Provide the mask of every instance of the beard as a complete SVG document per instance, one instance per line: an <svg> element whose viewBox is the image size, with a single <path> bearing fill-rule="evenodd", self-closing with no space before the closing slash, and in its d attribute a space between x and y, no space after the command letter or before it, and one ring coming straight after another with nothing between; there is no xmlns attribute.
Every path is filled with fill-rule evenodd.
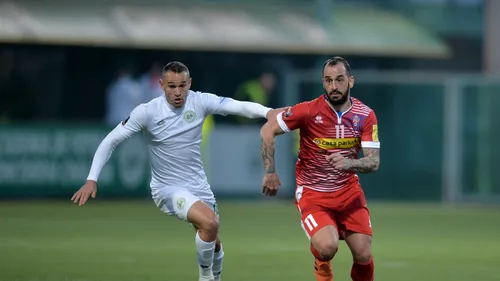
<svg viewBox="0 0 500 281"><path fill-rule="evenodd" d="M345 104L347 101L349 97L350 93L350 88L349 86L345 92L342 92L334 90L327 94L328 99L332 106L339 106Z"/></svg>

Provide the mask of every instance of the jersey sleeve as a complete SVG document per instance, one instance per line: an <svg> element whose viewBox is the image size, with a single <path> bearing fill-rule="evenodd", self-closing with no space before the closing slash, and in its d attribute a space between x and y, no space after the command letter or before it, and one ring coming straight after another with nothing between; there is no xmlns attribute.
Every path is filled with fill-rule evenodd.
<svg viewBox="0 0 500 281"><path fill-rule="evenodd" d="M201 92L200 97L201 104L205 112L205 115L209 115L212 114L217 113L222 104L225 100L226 99L225 97L221 97L214 94L208 93L202 93Z"/></svg>
<svg viewBox="0 0 500 281"><path fill-rule="evenodd" d="M378 122L375 114L373 110L372 110L366 119L362 127L361 144L362 148L380 148L380 143L378 135Z"/></svg>
<svg viewBox="0 0 500 281"><path fill-rule="evenodd" d="M146 104L141 104L132 111L129 117L120 123L102 140L95 153L87 180L97 181L104 166L111 156L112 153L117 146L122 142L127 139L135 133L140 131L146 128L147 120Z"/></svg>
<svg viewBox="0 0 500 281"><path fill-rule="evenodd" d="M206 115L212 114L227 115L237 115L249 118L265 118L268 112L271 108L266 107L260 104L252 102L241 101L235 100L231 98L225 97L221 97L214 94L206 93L202 93L202 103L205 109Z"/></svg>
<svg viewBox="0 0 500 281"><path fill-rule="evenodd" d="M300 103L282 112L277 115L277 120L280 127L285 133L292 131L296 129L300 129L305 123L309 115L309 108L308 103Z"/></svg>

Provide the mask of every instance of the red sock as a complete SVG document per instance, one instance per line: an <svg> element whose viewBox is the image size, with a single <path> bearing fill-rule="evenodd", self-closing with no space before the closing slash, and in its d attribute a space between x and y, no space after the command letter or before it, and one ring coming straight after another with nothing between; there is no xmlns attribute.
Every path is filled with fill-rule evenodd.
<svg viewBox="0 0 500 281"><path fill-rule="evenodd" d="M321 257L317 250L316 250L312 244L311 242L310 247L310 249L315 258L319 260L321 259Z"/></svg>
<svg viewBox="0 0 500 281"><path fill-rule="evenodd" d="M353 281L373 281L374 279L374 265L373 258L367 263L362 263L354 262L352 268L351 273L351 277Z"/></svg>

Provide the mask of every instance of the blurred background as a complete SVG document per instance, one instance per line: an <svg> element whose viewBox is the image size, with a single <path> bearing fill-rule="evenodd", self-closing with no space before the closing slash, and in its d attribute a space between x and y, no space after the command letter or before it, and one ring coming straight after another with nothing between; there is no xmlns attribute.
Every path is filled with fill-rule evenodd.
<svg viewBox="0 0 500 281"><path fill-rule="evenodd" d="M287 106L322 95L321 65L329 56L343 56L350 62L356 82L351 94L369 105L377 114L382 145L380 171L360 177L369 202L373 202L372 220L386 236L373 247L397 247L401 252L380 251L382 280L422 280L422 271L435 270L425 280L466 279L498 280L491 263L500 258L499 228L500 180L496 175L500 153L493 145L500 137L495 114L500 104L500 0L190 0L98 1L13 0L0 2L0 238L0 252L5 251L0 260L0 280L102 280L184 280L196 278L194 248L185 250L192 267L176 264L177 271L163 271L161 259L147 258L148 270L132 267L143 249L149 249L149 257L165 253L152 244L128 248L138 238L165 244L163 232L183 240L185 228L171 234L177 223L165 219L152 203L149 193L150 169L140 133L118 147L101 175L95 211L71 208L69 198L85 182L95 150L103 137L137 105L162 94L158 81L162 66L171 60L183 61L189 68L193 79L192 89L276 107ZM277 169L283 183L278 199L261 197L262 167L259 130L264 121L211 115L205 122L202 148L207 177L220 203L221 221L226 219L227 243L241 244L234 236L253 244L247 248L236 245L233 254L248 263L248 272L233 268L242 263L229 261L229 274L236 280L255 280L254 269L262 273L258 280L313 280L308 250L293 203L294 171L298 145L296 133L278 137L276 152ZM286 276L248 256L262 256L263 247L274 264L292 265L280 257L292 250L297 266ZM479 236L460 257L454 248L471 238L470 233L477 230ZM97 277L74 264L99 259L90 266L105 277ZM347 281L350 264L348 250L339 264ZM71 243L79 244L86 256L71 254ZM274 227L281 222L274 235L260 232L261 226ZM51 257L44 264L34 258L36 252ZM270 244L249 242L251 237L259 236ZM21 264L32 264L31 270L21 270ZM460 264L457 260L473 260L477 263ZM403 235L390 238L396 231L407 231ZM436 260L421 258L431 252ZM85 243L97 245L85 252ZM171 241L169 248L182 253ZM426 244L433 239L441 239L433 245ZM416 273L405 276L409 269Z"/></svg>

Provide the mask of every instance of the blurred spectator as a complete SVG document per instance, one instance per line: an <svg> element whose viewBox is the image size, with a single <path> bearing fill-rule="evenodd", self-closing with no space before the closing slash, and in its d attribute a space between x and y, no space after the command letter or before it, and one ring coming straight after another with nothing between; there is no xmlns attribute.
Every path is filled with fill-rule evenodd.
<svg viewBox="0 0 500 281"><path fill-rule="evenodd" d="M106 101L106 115L105 120L108 125L115 126L120 122L127 118L135 107L144 102L144 95L140 83L134 79L131 69L127 66L119 69L117 77L110 85L107 92Z"/></svg>
<svg viewBox="0 0 500 281"><path fill-rule="evenodd" d="M154 62L146 73L145 73L139 78L139 82L144 92L143 97L143 103L148 102L153 99L164 94L164 93L159 84L159 80L161 79L162 64L158 62Z"/></svg>
<svg viewBox="0 0 500 281"><path fill-rule="evenodd" d="M241 101L248 101L255 102L261 104L265 106L271 106L272 96L276 83L276 77L273 73L269 72L263 72L258 78L249 80L242 83L237 89L234 98ZM256 119L241 118L237 117L238 123L249 124L260 122L260 120Z"/></svg>

